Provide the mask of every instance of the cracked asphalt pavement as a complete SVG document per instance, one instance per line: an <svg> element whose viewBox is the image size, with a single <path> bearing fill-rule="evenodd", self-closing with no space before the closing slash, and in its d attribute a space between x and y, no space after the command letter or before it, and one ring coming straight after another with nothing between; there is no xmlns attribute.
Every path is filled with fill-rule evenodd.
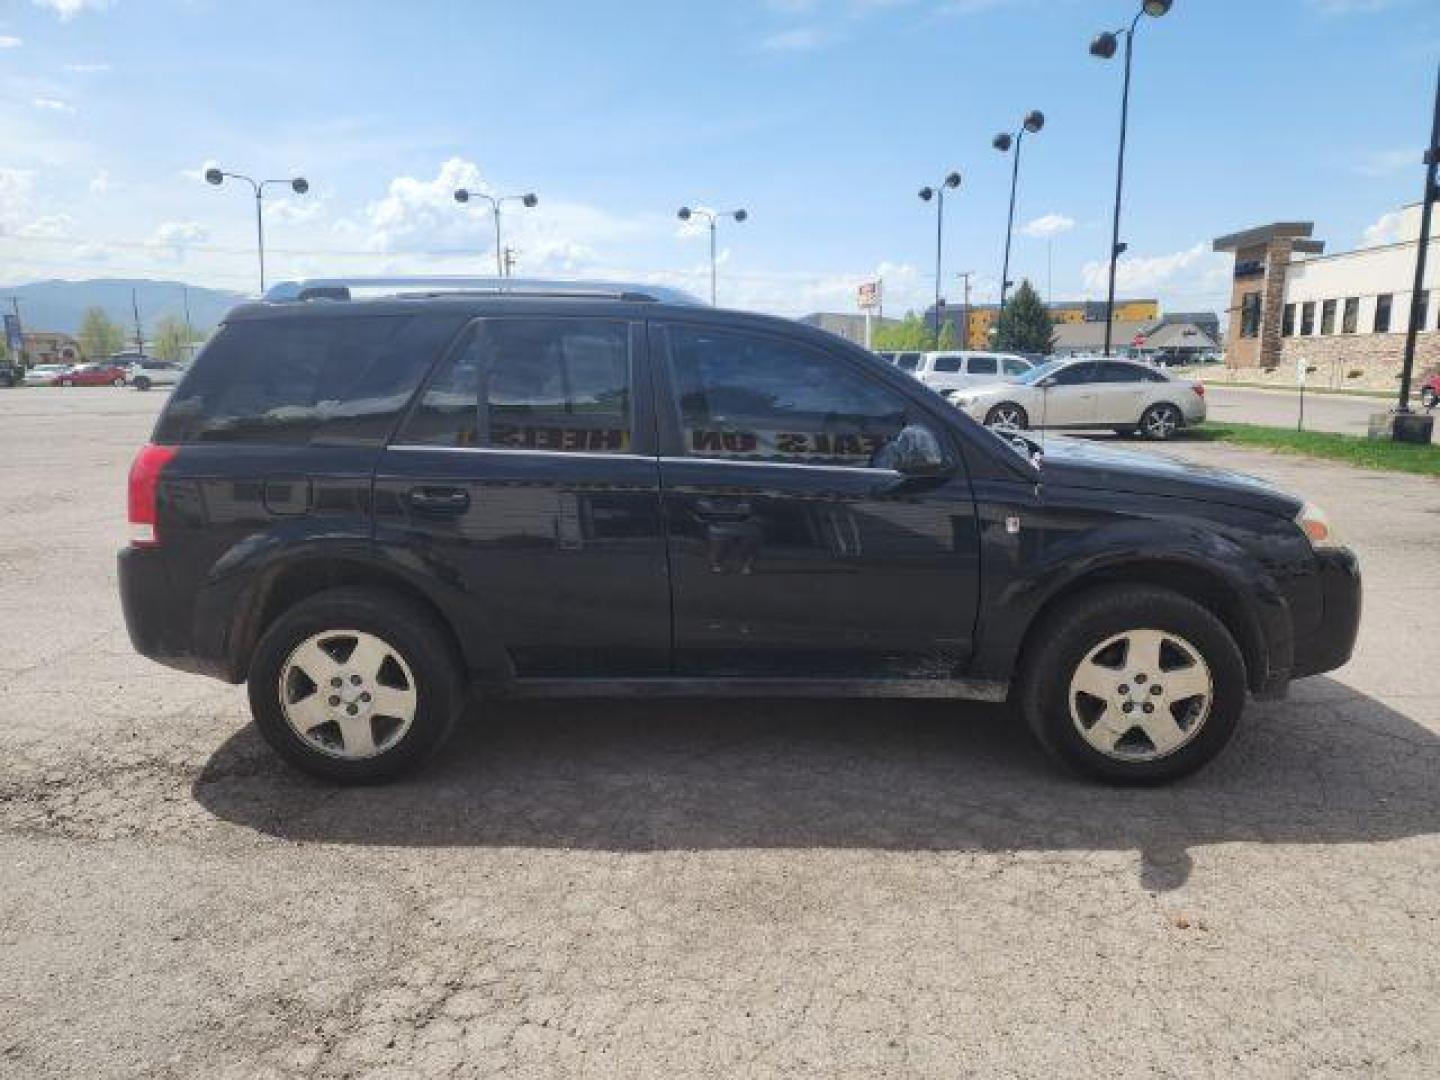
<svg viewBox="0 0 1440 1080"><path fill-rule="evenodd" d="M0 1077L342 1077L1411 1076L1440 1075L1440 665L1440 482L1215 446L1178 444L1172 452L1270 477L1323 503L1362 556L1367 605L1357 658L1336 674L1299 683L1286 703L1253 704L1229 753L1191 782L1153 791L1109 791L1055 772L1005 710L940 702L567 702L482 708L429 771L392 787L336 790L289 772L248 727L242 689L166 670L131 653L118 612L113 553L125 541L124 480L131 453L146 437L162 395L102 389L0 391Z"/></svg>

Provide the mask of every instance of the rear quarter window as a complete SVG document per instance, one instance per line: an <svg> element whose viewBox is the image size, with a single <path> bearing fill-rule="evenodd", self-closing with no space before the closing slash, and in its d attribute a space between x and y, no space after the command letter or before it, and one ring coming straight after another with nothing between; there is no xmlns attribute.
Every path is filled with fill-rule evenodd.
<svg viewBox="0 0 1440 1080"><path fill-rule="evenodd" d="M227 323L207 345L172 396L156 428L155 441L164 444L222 442L285 445L382 445L441 348L461 329L463 316L414 315L256 319Z"/></svg>

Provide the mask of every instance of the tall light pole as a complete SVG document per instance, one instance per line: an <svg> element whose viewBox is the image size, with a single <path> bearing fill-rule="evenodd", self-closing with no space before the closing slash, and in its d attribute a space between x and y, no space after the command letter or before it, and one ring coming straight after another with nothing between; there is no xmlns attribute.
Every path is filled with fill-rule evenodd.
<svg viewBox="0 0 1440 1080"><path fill-rule="evenodd" d="M532 208L538 205L538 198L534 193L516 194L496 196L481 192L472 192L464 188L459 188L453 193L456 203L467 204L472 198L489 200L494 222L496 270L499 277L507 276L502 249L501 226L501 205L508 201L517 201L527 208Z"/></svg>
<svg viewBox="0 0 1440 1080"><path fill-rule="evenodd" d="M934 327L935 342L938 348L940 332L941 308L944 194L947 189L958 189L961 183L961 174L957 171L952 171L934 188L928 186L921 188L918 194L921 200L927 202L935 200L937 204Z"/></svg>
<svg viewBox="0 0 1440 1080"><path fill-rule="evenodd" d="M717 255L716 246L717 218L730 217L738 223L746 222L749 213L742 208L729 211L714 212L701 208L682 206L676 214L682 222L688 222L693 216L700 216L707 219L709 232L709 246L712 308L717 302Z"/></svg>
<svg viewBox="0 0 1440 1080"><path fill-rule="evenodd" d="M263 191L266 186L276 184L288 184L294 193L304 195L309 189L308 181L302 177L295 177L289 180L273 180L257 181L247 176L211 167L205 171L205 180L212 185L220 186L226 178L246 181L252 186L255 200L260 289L262 295L265 290L264 239L263 218Z"/></svg>
<svg viewBox="0 0 1440 1080"><path fill-rule="evenodd" d="M1012 175L1001 281L998 319L1003 319L1008 288L1011 283L1008 277L1018 179L1018 171L1024 134L1028 132L1034 134L1042 130L1045 122L1044 114L1038 110L1033 110L1024 117L1021 127L1013 136L1007 132L998 133L992 141L992 147L1003 153L1010 152L1013 145Z"/></svg>
<svg viewBox="0 0 1440 1080"><path fill-rule="evenodd" d="M1429 145L1422 159L1427 167L1409 317L1403 355L1401 382L1397 412L1402 414L1410 412L1408 400L1410 393L1417 336L1424 310L1422 298L1428 248L1430 243L1433 205L1440 197L1440 184L1436 184L1440 168L1440 71L1437 71L1436 99ZM1424 441L1429 442L1428 431Z"/></svg>
<svg viewBox="0 0 1440 1080"><path fill-rule="evenodd" d="M1120 35L1125 37L1124 70L1120 131L1112 228L1112 241L1109 264L1104 355L1111 355L1117 259L1127 247L1119 241L1119 235L1128 113L1128 102L1131 77L1132 50L1134 34L1142 16L1158 18L1168 13L1173 5L1173 0L1144 0L1129 27L1101 33L1094 38L1089 47L1091 55L1108 61L1116 54Z"/></svg>

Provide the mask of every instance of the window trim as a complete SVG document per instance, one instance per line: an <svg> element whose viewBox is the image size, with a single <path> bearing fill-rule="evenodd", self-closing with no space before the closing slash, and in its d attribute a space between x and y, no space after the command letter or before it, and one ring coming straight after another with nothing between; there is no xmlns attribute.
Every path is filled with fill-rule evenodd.
<svg viewBox="0 0 1440 1080"><path fill-rule="evenodd" d="M675 391L674 364L669 332L671 327L683 327L767 339L817 355L844 366L878 388L902 399L908 405L907 422L914 422L910 417L920 417L941 445L946 469L957 475L965 474L964 459L952 428L921 396L894 384L880 374L840 352L785 333L745 325L731 326L700 319L668 317L650 321L647 351L653 391L653 414L656 422L657 454L661 462L705 462L726 465L762 465L783 468L803 467L864 473L874 476L888 476L894 471L863 466L735 458L718 458L691 454L684 438L679 399ZM907 374L897 374L896 378L914 378Z"/></svg>
<svg viewBox="0 0 1440 1080"><path fill-rule="evenodd" d="M475 317L465 323L435 359L384 443L386 449L418 449L543 455L547 456L632 459L657 456L650 382L647 371L648 360L643 322L621 316L569 314L500 314ZM435 379L457 353L468 347L473 336L482 330L484 325L503 321L603 321L625 326L627 339L630 410L630 447L628 451L551 450L539 448L478 446L458 447L399 441L422 404ZM475 406L476 432L483 428L477 391ZM480 392L488 386L488 369L480 381Z"/></svg>

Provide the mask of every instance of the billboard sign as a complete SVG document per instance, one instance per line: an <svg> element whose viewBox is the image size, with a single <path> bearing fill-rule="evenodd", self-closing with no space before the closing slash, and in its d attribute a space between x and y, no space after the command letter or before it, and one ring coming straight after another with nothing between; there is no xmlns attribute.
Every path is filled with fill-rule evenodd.
<svg viewBox="0 0 1440 1080"><path fill-rule="evenodd" d="M863 310L875 308L880 305L882 298L882 289L881 284L878 280L863 283L857 287L857 306Z"/></svg>

